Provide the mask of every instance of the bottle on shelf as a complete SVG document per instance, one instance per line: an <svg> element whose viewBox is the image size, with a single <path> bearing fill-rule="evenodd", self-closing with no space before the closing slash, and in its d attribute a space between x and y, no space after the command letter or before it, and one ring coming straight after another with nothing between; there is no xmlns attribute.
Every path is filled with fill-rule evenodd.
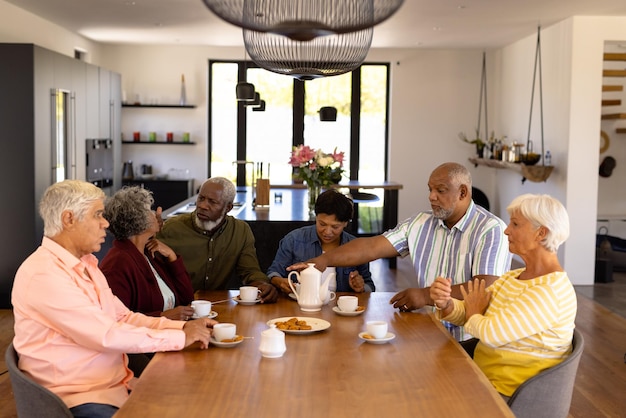
<svg viewBox="0 0 626 418"><path fill-rule="evenodd" d="M186 92L185 83L185 78L183 73L181 76L181 88L180 101L180 105L183 106L187 104Z"/></svg>
<svg viewBox="0 0 626 418"><path fill-rule="evenodd" d="M548 149L548 151L546 151L544 159L544 165L548 166L552 165L551 162L551 153Z"/></svg>

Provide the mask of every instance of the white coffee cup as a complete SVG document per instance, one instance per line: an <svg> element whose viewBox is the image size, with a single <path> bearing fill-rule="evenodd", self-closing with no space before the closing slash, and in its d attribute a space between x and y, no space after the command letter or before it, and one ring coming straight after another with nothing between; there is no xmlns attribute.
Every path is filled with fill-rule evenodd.
<svg viewBox="0 0 626 418"><path fill-rule="evenodd" d="M358 306L358 297L354 296L340 296L337 301L337 305L340 310L344 312L355 312Z"/></svg>
<svg viewBox="0 0 626 418"><path fill-rule="evenodd" d="M233 323L220 323L213 325L213 335L216 341L222 341L228 339L233 339L236 335L236 325Z"/></svg>
<svg viewBox="0 0 626 418"><path fill-rule="evenodd" d="M368 321L366 324L367 333L376 339L382 339L387 335L388 325L386 321Z"/></svg>
<svg viewBox="0 0 626 418"><path fill-rule="evenodd" d="M257 287L253 286L243 286L239 288L240 292L240 299L245 302L252 302L256 301L259 294L259 290Z"/></svg>
<svg viewBox="0 0 626 418"><path fill-rule="evenodd" d="M211 308L212 306L211 301L203 300L195 300L191 302L191 306L194 310L194 317L198 317L199 318L208 316L211 312Z"/></svg>

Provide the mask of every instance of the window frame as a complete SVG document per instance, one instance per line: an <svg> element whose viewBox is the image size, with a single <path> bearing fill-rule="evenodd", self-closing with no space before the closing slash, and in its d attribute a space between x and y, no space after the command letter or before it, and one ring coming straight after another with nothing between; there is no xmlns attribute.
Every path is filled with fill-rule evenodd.
<svg viewBox="0 0 626 418"><path fill-rule="evenodd" d="M361 91L361 68L365 66L385 66L387 71L385 90L385 98L386 102L385 111L384 144L384 181L388 181L389 171L389 130L391 66L389 62L367 62L352 71L350 144L350 180L358 180L360 161ZM207 175L209 179L212 175L211 168L213 141L212 128L213 102L212 98L213 92L213 64L238 64L238 82L245 82L248 68L262 68L252 61L236 60L210 59L208 73L208 85L207 156ZM304 143L305 89L305 82L294 78L293 83L293 103L292 146L296 146ZM237 105L237 113L236 156L237 160L246 160L247 138L247 118L246 107L240 101ZM237 187L245 187L247 165L243 164L237 166Z"/></svg>

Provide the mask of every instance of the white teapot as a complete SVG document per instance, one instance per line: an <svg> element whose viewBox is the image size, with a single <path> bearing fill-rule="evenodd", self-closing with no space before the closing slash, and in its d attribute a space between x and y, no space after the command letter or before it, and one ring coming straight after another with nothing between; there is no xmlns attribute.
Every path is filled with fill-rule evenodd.
<svg viewBox="0 0 626 418"><path fill-rule="evenodd" d="M328 286L331 277L330 273L322 283L322 273L314 267L314 263L308 263L308 267L300 272L291 272L288 276L288 281L289 285L297 299L299 305L302 311L311 312L320 311L329 293ZM300 284L298 292L292 282L292 275L296 276Z"/></svg>

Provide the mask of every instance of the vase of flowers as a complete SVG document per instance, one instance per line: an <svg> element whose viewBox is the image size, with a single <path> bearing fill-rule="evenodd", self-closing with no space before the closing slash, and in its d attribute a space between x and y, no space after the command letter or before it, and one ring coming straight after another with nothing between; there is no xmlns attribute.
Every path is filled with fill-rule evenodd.
<svg viewBox="0 0 626 418"><path fill-rule="evenodd" d="M317 197L323 188L328 187L339 182L343 173L343 168L344 152L338 152L336 147L332 153L326 153L320 149L317 150L305 145L300 145L293 148L289 162L294 169L294 179L297 183L298 179L306 183L309 195L308 201L309 211L313 215Z"/></svg>

